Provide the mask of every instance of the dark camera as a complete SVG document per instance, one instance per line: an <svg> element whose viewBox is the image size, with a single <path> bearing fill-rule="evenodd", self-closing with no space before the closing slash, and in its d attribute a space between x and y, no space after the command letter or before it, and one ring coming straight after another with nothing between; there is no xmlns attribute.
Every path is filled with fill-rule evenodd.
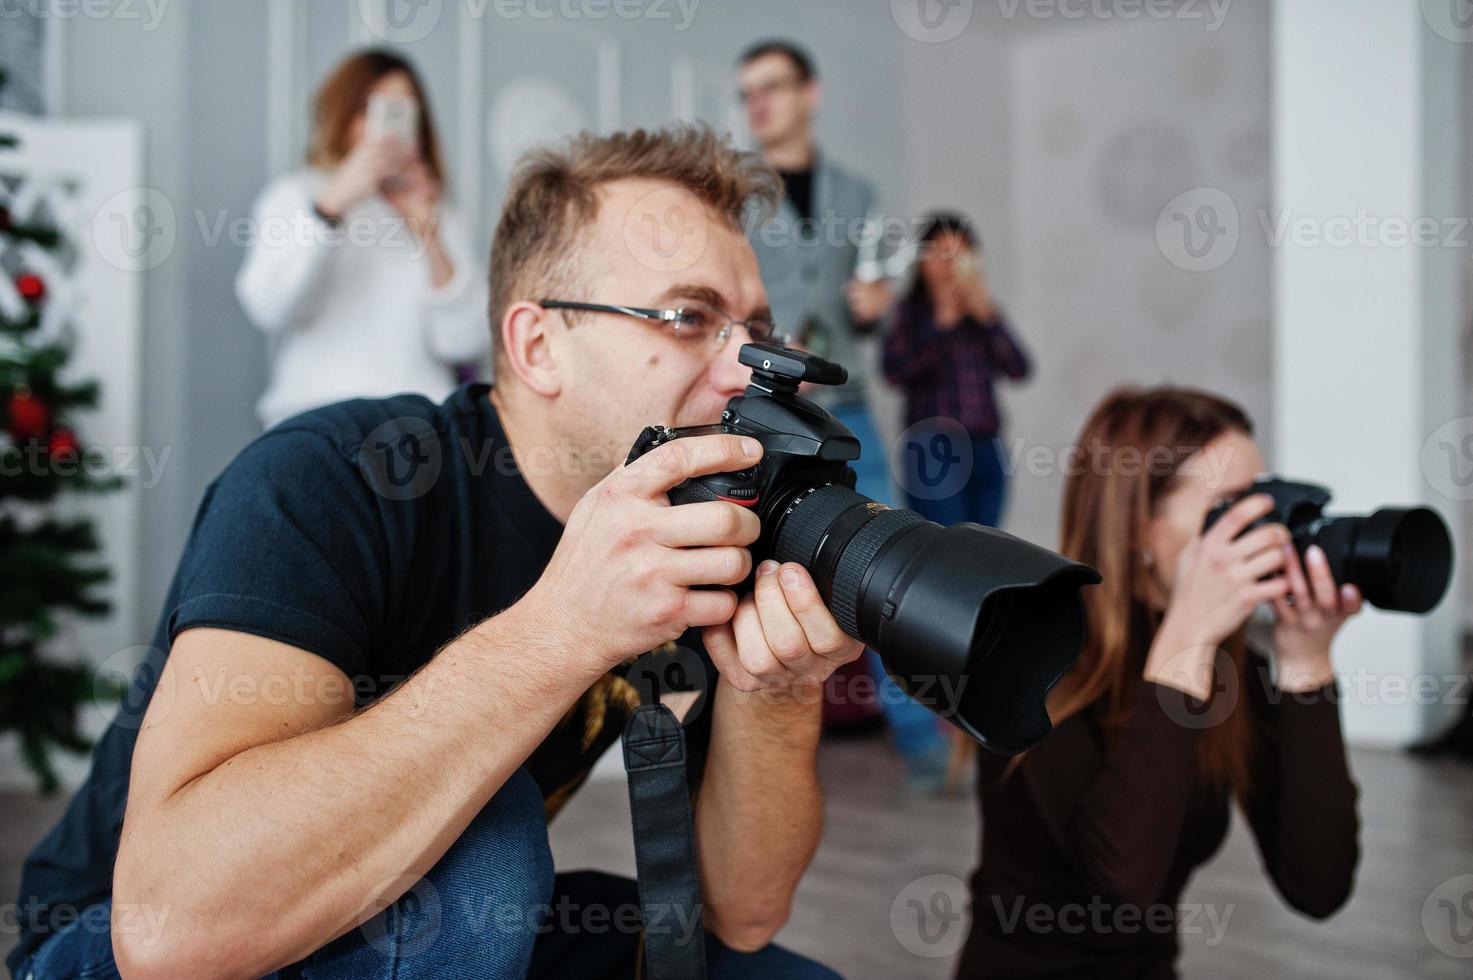
<svg viewBox="0 0 1473 980"><path fill-rule="evenodd" d="M840 627L879 653L889 673L902 687L923 701L938 682L957 695L953 704L934 707L992 750L1011 754L1028 748L1052 728L1043 703L1048 690L1077 658L1086 626L1080 589L1100 579L1091 568L997 530L969 523L943 528L911 510L895 510L855 492L851 462L861 454L858 441L835 417L798 394L801 383L842 384L848 375L842 367L805 352L768 344L745 344L739 361L753 370L746 392L728 401L720 424L685 428L651 427L643 431L630 455L630 461L672 439L718 432L757 438L765 450L762 460L749 469L691 479L670 491L672 505L720 499L755 509L761 520L762 534L752 548L755 563L770 558L807 567Z"/></svg>
<svg viewBox="0 0 1473 980"><path fill-rule="evenodd" d="M1218 503L1208 514L1203 529L1210 528L1234 503L1252 494L1269 494L1276 507L1250 527L1279 522L1288 528L1301 559L1309 546L1317 543L1325 553L1336 583L1354 583L1370 603L1386 610L1425 613L1434 608L1446 592L1451 578L1453 551L1449 530L1440 516L1429 508L1382 508L1367 516L1327 516L1322 511L1333 495L1322 486L1266 476L1258 478L1249 490Z"/></svg>

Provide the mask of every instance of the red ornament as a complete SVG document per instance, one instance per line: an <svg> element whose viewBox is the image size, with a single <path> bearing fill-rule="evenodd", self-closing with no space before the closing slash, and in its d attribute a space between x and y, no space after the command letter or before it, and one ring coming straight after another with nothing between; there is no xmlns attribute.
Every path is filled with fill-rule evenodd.
<svg viewBox="0 0 1473 980"><path fill-rule="evenodd" d="M66 455L75 456L79 450L79 443L74 433L65 428L57 428L51 435L48 445L49 454L53 457L60 457Z"/></svg>
<svg viewBox="0 0 1473 980"><path fill-rule="evenodd" d="M15 286L22 297L32 304L38 303L44 298L46 291L46 286L42 278L29 272L16 276Z"/></svg>
<svg viewBox="0 0 1473 980"><path fill-rule="evenodd" d="M8 401L7 414L7 429L17 442L23 442L43 436L50 424L51 414L47 405L27 390L14 392Z"/></svg>

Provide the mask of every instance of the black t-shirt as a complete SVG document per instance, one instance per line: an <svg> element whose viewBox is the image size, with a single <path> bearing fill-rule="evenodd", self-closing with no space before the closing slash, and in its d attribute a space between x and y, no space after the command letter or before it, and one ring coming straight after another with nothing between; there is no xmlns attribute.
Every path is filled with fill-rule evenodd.
<svg viewBox="0 0 1473 980"><path fill-rule="evenodd" d="M813 218L813 168L796 171L779 170L783 182L785 195L803 220Z"/></svg>
<svg viewBox="0 0 1473 980"><path fill-rule="evenodd" d="M342 403L289 419L252 442L207 490L167 599L149 659L140 670L119 713L95 750L92 771L60 821L26 859L21 884L21 941L7 961L12 969L79 911L109 897L136 735L170 643L190 627L218 627L269 637L321 656L349 675L360 707L390 691L463 630L515 603L539 578L564 530L520 476L486 385L469 385L439 405L414 394ZM641 660L633 677L627 664L600 679L570 710L524 765L542 788L549 820L583 782L594 763L618 737L649 676L667 688L711 691L715 671L694 632ZM698 779L711 727L704 697L685 716L693 782Z"/></svg>

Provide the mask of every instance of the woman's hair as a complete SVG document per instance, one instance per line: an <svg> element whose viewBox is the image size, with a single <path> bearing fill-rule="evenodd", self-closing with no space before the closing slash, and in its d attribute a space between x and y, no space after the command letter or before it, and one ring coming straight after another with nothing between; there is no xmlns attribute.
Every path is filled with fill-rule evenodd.
<svg viewBox="0 0 1473 980"><path fill-rule="evenodd" d="M975 251L980 249L980 240L970 222L963 215L953 212L935 212L927 217L926 224L918 241L921 256L940 237L947 234L954 234L961 238L967 246ZM910 288L902 301L907 305L930 305L929 288L918 266Z"/></svg>
<svg viewBox="0 0 1473 980"><path fill-rule="evenodd" d="M419 102L418 125L418 142L425 167L443 190L447 182L432 114L421 79L411 63L395 53L381 49L367 49L351 55L342 61L319 87L314 103L312 131L307 157L309 165L325 168L336 167L349 152L348 135L355 117L366 111L370 90L384 77L400 71L407 76Z"/></svg>
<svg viewBox="0 0 1473 980"><path fill-rule="evenodd" d="M1076 445L1080 463L1067 476L1063 504L1061 553L1099 569L1104 581L1083 594L1090 629L1079 659L1050 695L1049 710L1055 723L1090 708L1110 739L1124 726L1160 616L1146 605L1148 562L1137 548L1160 500L1175 487L1182 464L1211 441L1231 431L1251 435L1252 423L1240 406L1207 392L1160 386L1148 389L1120 389L1107 396L1087 421ZM1204 730L1199 753L1200 770L1214 786L1229 787L1244 796L1248 790L1247 759L1252 727L1243 703L1246 663L1245 631L1240 629L1224 646L1238 675L1231 710Z"/></svg>

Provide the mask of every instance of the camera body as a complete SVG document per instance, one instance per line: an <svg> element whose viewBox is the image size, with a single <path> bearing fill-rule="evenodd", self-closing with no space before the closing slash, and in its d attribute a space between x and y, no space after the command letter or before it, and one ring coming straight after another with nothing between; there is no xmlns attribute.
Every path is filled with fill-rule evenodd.
<svg viewBox="0 0 1473 980"><path fill-rule="evenodd" d="M860 457L860 443L836 417L798 394L802 383L841 384L848 376L842 367L805 352L770 344L745 344L739 361L753 370L751 384L728 402L719 424L681 428L647 426L629 455L630 462L674 439L721 433L753 437L764 447L763 459L748 469L687 479L668 493L672 505L718 500L754 509L762 530L751 548L755 565L768 558L804 565L841 629L878 652L888 672L906 691L995 751L1010 753L1028 748L1052 728L1043 703L1048 690L1078 656L1085 629L1080 587L1100 580L1095 570L991 528L969 523L943 528L911 510L897 510L858 494L850 462ZM924 693L938 688L949 693L945 702L928 701Z"/></svg>
<svg viewBox="0 0 1473 980"><path fill-rule="evenodd" d="M1300 559L1311 545L1318 544L1325 553L1336 583L1354 583L1370 603L1386 610L1426 613L1436 606L1446 592L1451 576L1453 551L1450 533L1440 516L1429 508L1383 508L1367 516L1333 516L1323 513L1333 494L1322 485L1288 480L1275 476L1260 476L1246 491L1218 502L1204 520L1204 532L1243 497L1265 493L1274 500L1274 509L1244 530L1275 522L1288 528Z"/></svg>
<svg viewBox="0 0 1473 980"><path fill-rule="evenodd" d="M726 433L756 438L765 450L759 463L742 471L712 474L685 481L668 493L672 505L722 499L755 510L762 524L762 537L751 547L755 555L771 555L778 515L806 491L825 486L855 487L855 473L848 464L860 456L860 443L838 419L798 394L801 383L841 384L848 378L846 369L808 353L775 345L745 344L738 359L753 370L752 381L744 394L730 399L718 424L678 428L651 425L642 432L628 457L629 462L676 438Z"/></svg>

